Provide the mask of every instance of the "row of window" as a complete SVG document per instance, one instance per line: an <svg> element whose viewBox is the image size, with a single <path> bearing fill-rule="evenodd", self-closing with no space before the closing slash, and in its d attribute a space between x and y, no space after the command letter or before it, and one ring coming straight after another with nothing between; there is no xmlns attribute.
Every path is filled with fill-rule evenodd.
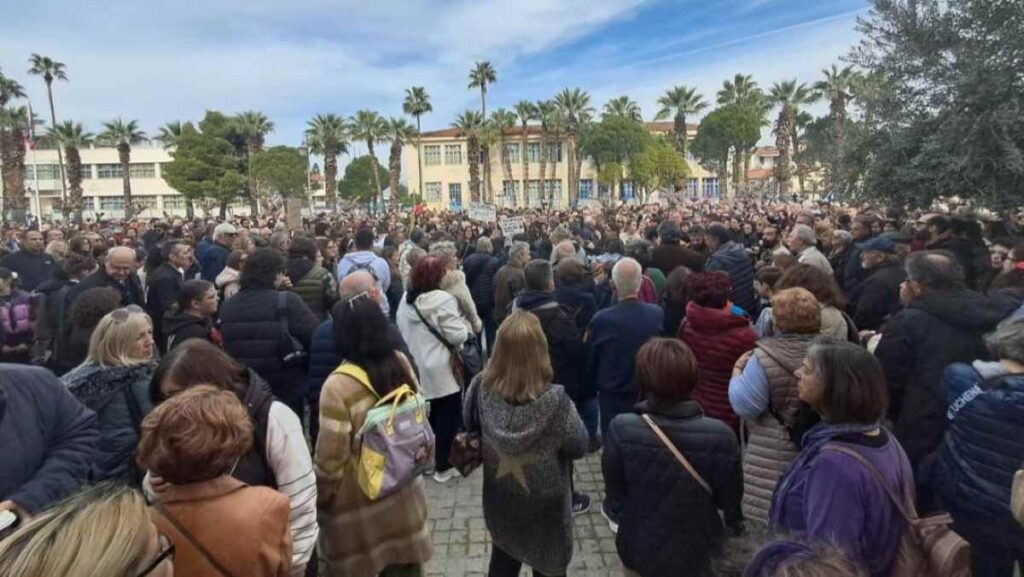
<svg viewBox="0 0 1024 577"><path fill-rule="evenodd" d="M445 144L443 148L443 164L447 166L457 166L463 164L463 144ZM423 150L423 161L426 166L442 166L442 145L424 145ZM504 159L513 164L521 162L520 157L521 148L519 143L505 143L503 150ZM555 163L562 162L562 148L561 143L548 143L546 161ZM537 142L527 143L526 150L527 161L533 163L539 163L541 159L541 144Z"/></svg>
<svg viewBox="0 0 1024 577"><path fill-rule="evenodd" d="M178 195L161 197L153 196L133 196L133 204L140 210L158 210L159 206L158 198L162 199L162 210L183 210L186 204L185 197ZM97 210L96 197L83 197L83 212L94 212L98 210L103 212L118 211L123 211L125 207L123 196L111 196L109 197L98 197L99 202Z"/></svg>
<svg viewBox="0 0 1024 577"><path fill-rule="evenodd" d="M83 179L119 179L123 177L123 169L121 163L106 163L102 164L81 164L81 175ZM41 164L36 166L34 171L32 165L26 165L26 180L33 180L37 178L41 180L60 180L59 164ZM129 168L129 177L134 178L156 178L156 163L130 163Z"/></svg>

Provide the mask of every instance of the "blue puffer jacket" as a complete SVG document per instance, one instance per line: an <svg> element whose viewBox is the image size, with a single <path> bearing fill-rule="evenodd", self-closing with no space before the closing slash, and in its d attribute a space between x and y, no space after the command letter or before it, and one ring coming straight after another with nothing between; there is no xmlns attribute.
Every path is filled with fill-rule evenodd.
<svg viewBox="0 0 1024 577"><path fill-rule="evenodd" d="M943 382L950 404L946 414L949 424L932 476L932 482L942 506L957 518L984 519L984 525L1002 540L1012 537L1018 544L1024 544L1024 530L1012 519L1009 507L1012 481L1015 473L1024 461L1024 374L1008 374L1005 367L998 363L977 361L972 365L954 363L944 371Z"/></svg>
<svg viewBox="0 0 1024 577"><path fill-rule="evenodd" d="M732 286L730 300L749 314L755 310L756 300L753 286L754 278L754 271L753 262L743 246L731 241L722 246L711 255L705 268L705 272L722 271L729 275Z"/></svg>

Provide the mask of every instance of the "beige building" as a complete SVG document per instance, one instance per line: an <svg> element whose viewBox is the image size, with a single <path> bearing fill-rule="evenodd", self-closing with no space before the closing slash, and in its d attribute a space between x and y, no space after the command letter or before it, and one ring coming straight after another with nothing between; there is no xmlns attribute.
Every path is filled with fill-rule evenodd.
<svg viewBox="0 0 1024 577"><path fill-rule="evenodd" d="M500 207L566 207L568 203L568 187L569 169L566 156L568 142L563 138L557 142L543 142L540 126L528 126L524 150L521 127L506 131L503 140L492 148L490 158L490 186L493 193L493 202ZM450 128L424 133L422 137L423 201L429 208L459 210L470 203L470 178L467 157L467 139L459 135L458 129ZM722 194L718 177L704 168L688 152L687 159L691 175L685 187L685 194L691 198L717 198ZM579 176L579 200L608 201L612 192L598 183L596 168L589 160L583 160ZM773 181L772 174L778 153L774 147L759 147L752 156L748 179L766 182ZM419 194L419 171L416 146L409 144L403 148L402 167L410 193ZM616 192L622 201L637 199L638 192L628 176ZM649 122L645 125L652 134L669 134L673 128L672 122ZM488 199L485 171L481 170L481 198ZM696 136L697 125L688 125L688 140ZM540 174L543 160L545 174Z"/></svg>

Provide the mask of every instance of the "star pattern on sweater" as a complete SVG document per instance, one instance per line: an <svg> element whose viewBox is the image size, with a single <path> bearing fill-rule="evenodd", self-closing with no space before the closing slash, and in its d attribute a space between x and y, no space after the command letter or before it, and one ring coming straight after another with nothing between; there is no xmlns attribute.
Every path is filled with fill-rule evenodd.
<svg viewBox="0 0 1024 577"><path fill-rule="evenodd" d="M495 475L495 479L500 479L511 475L527 493L530 493L524 469L527 466L537 461L537 457L529 454L515 455L507 454L497 451L498 457L498 469Z"/></svg>

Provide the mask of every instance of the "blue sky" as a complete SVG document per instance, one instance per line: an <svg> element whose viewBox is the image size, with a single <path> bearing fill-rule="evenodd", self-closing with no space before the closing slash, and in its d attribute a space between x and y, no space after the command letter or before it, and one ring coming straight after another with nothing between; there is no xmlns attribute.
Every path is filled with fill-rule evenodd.
<svg viewBox="0 0 1024 577"><path fill-rule="evenodd" d="M868 14L868 0L445 0L179 0L164 3L132 0L0 0L0 71L24 84L38 111L45 105L43 82L25 73L30 52L40 52L66 63L70 82L56 85L57 118L78 120L97 131L101 122L119 116L138 119L146 131L154 134L162 123L178 119L199 119L207 108L232 113L248 109L264 110L278 126L269 143L298 145L306 120L318 111L350 115L362 107L397 117L406 87L423 84L432 96L435 112L424 118L424 129L445 128L462 109L479 107L479 93L466 89L466 75L475 60L490 60L497 69L498 82L489 89L488 109L549 97L564 87L580 87L590 92L597 108L609 98L626 93L639 102L646 118L654 116L656 98L673 84L697 86L711 102L722 81L738 72L750 73L764 86L789 77L812 82L856 42L855 17Z"/></svg>

